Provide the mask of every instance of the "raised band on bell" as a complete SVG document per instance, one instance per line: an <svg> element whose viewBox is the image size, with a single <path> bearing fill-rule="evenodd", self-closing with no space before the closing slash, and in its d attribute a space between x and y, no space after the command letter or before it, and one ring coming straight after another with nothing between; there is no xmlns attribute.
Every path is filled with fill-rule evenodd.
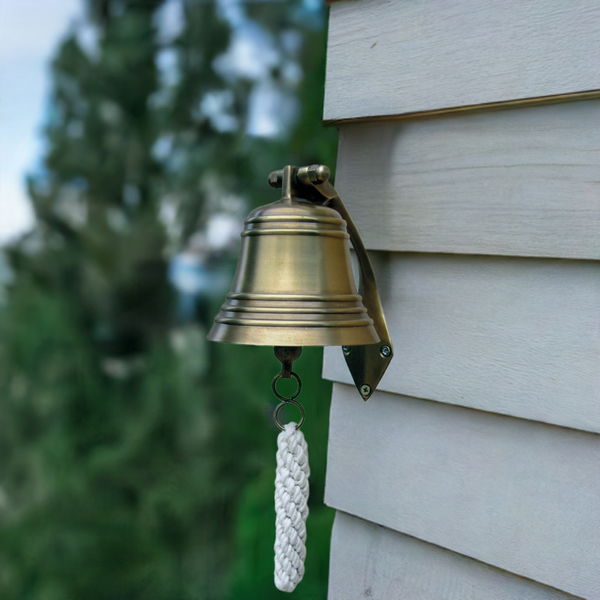
<svg viewBox="0 0 600 600"><path fill-rule="evenodd" d="M279 201L256 209L246 218L237 270L231 289L208 336L210 340L242 344L284 346L318 346L343 345L347 346L373 344L380 340L358 292L352 274L349 237L346 223L335 209L302 199L293 179L293 167L286 167L283 174L282 197Z"/></svg>

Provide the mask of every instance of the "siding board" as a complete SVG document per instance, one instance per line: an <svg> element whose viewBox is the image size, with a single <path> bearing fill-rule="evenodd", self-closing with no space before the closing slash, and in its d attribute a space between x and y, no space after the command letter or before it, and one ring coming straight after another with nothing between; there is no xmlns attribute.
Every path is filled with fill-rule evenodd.
<svg viewBox="0 0 600 600"><path fill-rule="evenodd" d="M545 600L575 600L576 597L495 569L482 563L338 511L333 528L328 600L437 600Z"/></svg>
<svg viewBox="0 0 600 600"><path fill-rule="evenodd" d="M395 348L395 356L379 386L381 390L600 433L600 262L392 253L371 253L376 270L387 321ZM351 384L351 378L339 347L325 348L323 377Z"/></svg>
<svg viewBox="0 0 600 600"><path fill-rule="evenodd" d="M367 248L381 250L592 259L600 259L600 100L413 122L356 124L341 126L336 186L356 225Z"/></svg>
<svg viewBox="0 0 600 600"><path fill-rule="evenodd" d="M324 114L325 121L411 113L576 93L600 89L600 7L595 0L578 0L570 2L524 2L517 0L498 2L476 0L411 2L397 2L389 0L363 0L355 2L339 2L331 5Z"/></svg>
<svg viewBox="0 0 600 600"><path fill-rule="evenodd" d="M600 480L597 473L600 460L600 436L448 405L377 392L369 402L364 403L352 387L336 384L333 395L325 502L332 507L527 578L584 598L600 598Z"/></svg>

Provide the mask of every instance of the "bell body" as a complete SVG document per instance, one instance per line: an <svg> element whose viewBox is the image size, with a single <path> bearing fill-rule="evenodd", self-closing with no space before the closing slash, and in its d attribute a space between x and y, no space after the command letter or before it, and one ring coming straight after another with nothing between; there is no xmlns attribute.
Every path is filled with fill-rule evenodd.
<svg viewBox="0 0 600 600"><path fill-rule="evenodd" d="M379 338L355 285L351 267L349 237L345 222L336 210L292 197L255 209L246 219L236 273L231 289L207 338L213 341L256 345L295 346L364 345L378 342Z"/></svg>

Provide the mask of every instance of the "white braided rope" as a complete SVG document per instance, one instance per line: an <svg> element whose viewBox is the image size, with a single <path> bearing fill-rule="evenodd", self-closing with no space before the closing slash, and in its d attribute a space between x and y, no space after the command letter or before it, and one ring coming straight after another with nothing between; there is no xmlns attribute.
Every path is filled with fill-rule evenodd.
<svg viewBox="0 0 600 600"><path fill-rule="evenodd" d="M296 429L296 423L288 423L278 436L277 466L275 484L276 533L275 550L275 565L274 578L276 587L281 591L292 592L304 576L304 561L306 554L305 542L306 538L306 521L308 514L307 502L309 494L308 478L310 473L307 444L301 431Z"/></svg>

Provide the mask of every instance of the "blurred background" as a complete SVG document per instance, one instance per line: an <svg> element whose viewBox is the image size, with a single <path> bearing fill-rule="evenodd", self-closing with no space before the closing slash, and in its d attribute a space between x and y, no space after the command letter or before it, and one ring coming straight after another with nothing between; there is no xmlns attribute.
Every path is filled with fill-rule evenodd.
<svg viewBox="0 0 600 600"><path fill-rule="evenodd" d="M275 429L270 382L279 367L271 349L207 343L205 337L233 276L243 219L253 207L279 199L266 183L268 173L287 164L335 163L337 132L321 126L327 7L319 0L0 0L0 597L4 600L265 600L288 597L273 587ZM330 384L321 380L322 349L306 348L295 368L301 375L311 467L306 576L291 597L310 600L326 598L330 530L334 512L323 505Z"/></svg>

